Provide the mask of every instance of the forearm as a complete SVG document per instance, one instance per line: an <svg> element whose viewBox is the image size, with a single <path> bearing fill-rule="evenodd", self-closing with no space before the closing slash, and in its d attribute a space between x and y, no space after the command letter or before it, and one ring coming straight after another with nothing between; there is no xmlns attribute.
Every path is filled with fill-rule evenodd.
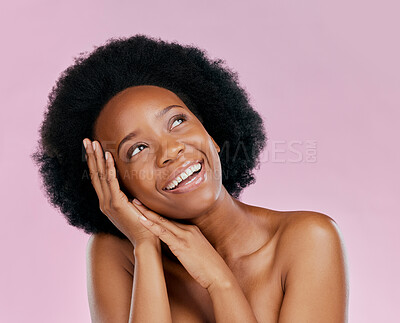
<svg viewBox="0 0 400 323"><path fill-rule="evenodd" d="M207 289L210 295L213 304L214 314L217 323L226 322L236 323L235 322L257 323L257 320L250 305L245 296L238 282L232 273L224 274L224 278L219 280L217 283L213 284Z"/></svg>
<svg viewBox="0 0 400 323"><path fill-rule="evenodd" d="M130 311L129 323L140 323L145 322L147 323L172 322L168 297L162 263L161 252L161 247L159 243L156 245L148 242L135 246L134 255L135 259L131 306Z"/></svg>

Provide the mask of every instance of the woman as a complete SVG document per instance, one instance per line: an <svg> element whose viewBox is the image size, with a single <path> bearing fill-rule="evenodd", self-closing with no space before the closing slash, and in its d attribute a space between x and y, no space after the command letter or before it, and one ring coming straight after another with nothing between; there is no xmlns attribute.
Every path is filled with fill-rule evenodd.
<svg viewBox="0 0 400 323"><path fill-rule="evenodd" d="M91 234L87 248L88 295L92 322L347 322L348 283L343 243L336 223L329 217L318 212L302 211L283 212L249 205L239 201L241 190L255 181L252 171L259 163L259 156L266 142L262 119L250 105L246 92L239 86L236 74L223 65L223 60L212 61L200 49L138 35L127 39L115 39L76 60L61 76L49 97L49 107L42 125L40 147L33 157L39 166L50 201L61 210L71 224Z"/></svg>

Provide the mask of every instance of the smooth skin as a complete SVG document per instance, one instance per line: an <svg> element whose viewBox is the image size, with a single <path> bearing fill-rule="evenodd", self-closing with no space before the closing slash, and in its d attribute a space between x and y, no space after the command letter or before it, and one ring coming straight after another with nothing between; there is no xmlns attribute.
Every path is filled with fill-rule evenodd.
<svg viewBox="0 0 400 323"><path fill-rule="evenodd" d="M105 234L95 234L89 239L87 253L88 275L88 293L92 322L336 322L347 322L348 287L347 268L344 247L339 229L331 218L321 213L306 211L281 212L248 205L232 197L222 185L218 152L220 148L209 135L200 122L174 93L159 87L146 85L129 88L119 93L104 107L95 124L95 141L84 140L92 183L98 196L100 209L128 239L124 240ZM196 190L182 194L172 194L162 190L170 173L187 160L195 160L203 157L208 179ZM131 130L141 130L140 134L124 143L117 152L119 143ZM177 260L165 257L161 249L161 241L167 245ZM158 119L154 117L166 107L178 104ZM185 121L176 118L180 113L185 113ZM132 202L133 197L140 201L141 205Z"/></svg>

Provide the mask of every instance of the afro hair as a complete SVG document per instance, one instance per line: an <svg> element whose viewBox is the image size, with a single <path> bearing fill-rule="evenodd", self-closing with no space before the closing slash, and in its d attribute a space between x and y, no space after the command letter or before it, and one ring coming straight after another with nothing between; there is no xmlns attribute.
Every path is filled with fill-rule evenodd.
<svg viewBox="0 0 400 323"><path fill-rule="evenodd" d="M222 172L222 183L229 194L238 199L244 188L256 182L252 169L259 167L259 157L266 144L267 139L262 118L250 105L248 94L239 84L237 74L227 67L222 59L211 60L204 51L192 45L182 45L175 42L168 42L140 34L127 38L111 38L104 45L96 47L89 53L82 53L74 59L74 63L62 73L48 96L48 103L39 132L38 147L31 157L38 167L45 192L50 203L61 211L71 225L84 230L87 234L100 233L108 233L122 238L126 238L100 210L98 198L90 180L89 171L85 158L85 150L82 142L84 138L93 138L93 126L101 110L110 99L121 91L129 87L141 85L153 85L165 88L175 93L196 116L221 148L220 157Z"/></svg>

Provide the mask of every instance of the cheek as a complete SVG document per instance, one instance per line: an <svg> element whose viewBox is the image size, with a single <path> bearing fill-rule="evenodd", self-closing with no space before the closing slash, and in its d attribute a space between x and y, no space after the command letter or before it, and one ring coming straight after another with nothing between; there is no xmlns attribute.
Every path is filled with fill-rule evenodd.
<svg viewBox="0 0 400 323"><path fill-rule="evenodd" d="M155 187L155 175L153 171L150 171L145 168L134 167L136 168L130 167L132 168L126 168L119 172L119 181L122 191L126 194L127 190L132 196L136 196L139 192L150 191L148 192L154 191ZM124 187L125 191L122 189Z"/></svg>
<svg viewBox="0 0 400 323"><path fill-rule="evenodd" d="M210 169L212 173L213 178L217 178L218 179L221 175L221 171L222 171L221 167L221 163L219 155L211 139L210 139L208 143L207 151L209 158Z"/></svg>

